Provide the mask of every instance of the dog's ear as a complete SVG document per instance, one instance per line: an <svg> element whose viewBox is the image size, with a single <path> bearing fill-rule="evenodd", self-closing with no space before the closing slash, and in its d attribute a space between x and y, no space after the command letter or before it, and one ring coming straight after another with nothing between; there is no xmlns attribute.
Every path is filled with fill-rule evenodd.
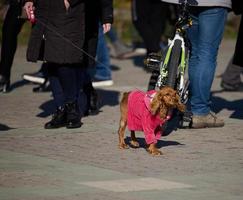
<svg viewBox="0 0 243 200"><path fill-rule="evenodd" d="M176 100L177 102L176 107L179 111L184 112L185 112L186 108L186 106L185 105L181 103L180 98L178 94L176 94Z"/></svg>
<svg viewBox="0 0 243 200"><path fill-rule="evenodd" d="M159 113L161 119L165 118L167 113L167 111L166 104L165 106L163 95L164 97L164 92L160 91L158 91L154 97L152 101L150 107L151 105L151 111L152 115L155 115Z"/></svg>
<svg viewBox="0 0 243 200"><path fill-rule="evenodd" d="M160 102L158 98L158 95L156 94L153 99L150 105L152 115L156 115L157 114L160 107Z"/></svg>

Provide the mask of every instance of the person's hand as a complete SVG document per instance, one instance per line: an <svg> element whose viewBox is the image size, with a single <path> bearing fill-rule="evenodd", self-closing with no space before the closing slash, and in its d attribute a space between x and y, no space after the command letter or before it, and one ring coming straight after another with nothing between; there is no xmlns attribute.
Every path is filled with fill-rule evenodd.
<svg viewBox="0 0 243 200"><path fill-rule="evenodd" d="M28 19L32 18L31 17L31 14L33 14L34 6L33 7L33 2L26 2L24 6L24 9L27 15Z"/></svg>
<svg viewBox="0 0 243 200"><path fill-rule="evenodd" d="M110 23L107 23L103 24L103 32L104 34L108 32L108 30L109 32L111 28L111 24Z"/></svg>
<svg viewBox="0 0 243 200"><path fill-rule="evenodd" d="M70 2L69 4L68 0L64 0L64 2L66 10L68 10L70 6Z"/></svg>

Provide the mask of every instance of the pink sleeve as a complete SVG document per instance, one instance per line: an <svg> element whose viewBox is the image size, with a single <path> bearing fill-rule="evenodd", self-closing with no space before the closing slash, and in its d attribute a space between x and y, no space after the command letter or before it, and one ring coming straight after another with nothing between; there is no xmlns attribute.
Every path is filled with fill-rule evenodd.
<svg viewBox="0 0 243 200"><path fill-rule="evenodd" d="M155 138L153 123L154 123L152 119L151 114L147 111L148 112L144 112L143 116L141 120L141 121L143 128L144 133L146 142L148 144L156 143L157 141L156 136Z"/></svg>

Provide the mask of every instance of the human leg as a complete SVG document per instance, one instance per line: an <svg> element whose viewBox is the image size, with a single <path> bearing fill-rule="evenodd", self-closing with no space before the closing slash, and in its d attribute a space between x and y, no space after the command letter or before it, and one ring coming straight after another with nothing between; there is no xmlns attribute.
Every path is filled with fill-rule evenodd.
<svg viewBox="0 0 243 200"><path fill-rule="evenodd" d="M92 80L89 73L87 72L85 72L85 82L83 87L83 91L86 97L86 108L84 110L84 116L88 116L90 114L97 114L99 110L98 103L98 94L96 90L94 88L92 84Z"/></svg>
<svg viewBox="0 0 243 200"><path fill-rule="evenodd" d="M80 98L80 94L81 82L84 78L84 70L79 68L78 66L63 65L58 67L58 74L62 88L63 88L65 107L67 115L67 123L66 127L69 128L79 128L81 125L81 118L82 114L78 104L80 101L79 96Z"/></svg>
<svg viewBox="0 0 243 200"><path fill-rule="evenodd" d="M221 87L225 90L228 91L236 91L240 89L241 81L241 75L243 72L243 67L236 65L232 63L232 59L231 59L226 69L222 75Z"/></svg>
<svg viewBox="0 0 243 200"><path fill-rule="evenodd" d="M243 50L243 25L242 16L239 29L233 57L231 60L222 76L221 86L224 90L229 91L238 91L242 90L242 86L241 75L243 72L243 59L241 53Z"/></svg>
<svg viewBox="0 0 243 200"><path fill-rule="evenodd" d="M202 9L193 12L193 26L188 31L188 35L190 42L191 40L192 48L191 57L189 63L189 72L190 86L191 96L190 98L191 108L193 115L193 124L194 128L215 127L224 125L223 121L217 118L210 110L211 101L210 100L210 92L215 72L216 66L216 61L218 50L223 34L224 26L227 15L227 10L223 8L210 8L206 9Z"/></svg>
<svg viewBox="0 0 243 200"><path fill-rule="evenodd" d="M161 31L164 27L163 26L163 20L164 22L163 16L161 19L161 15L163 15L163 10L161 10L161 5L164 5L159 1L153 1L153 2L145 0L133 0L132 5L132 17L133 23L143 40L145 44L147 50L147 54L160 51L160 43Z"/></svg>
<svg viewBox="0 0 243 200"><path fill-rule="evenodd" d="M242 54L243 48L243 18L242 20L243 15L241 15L241 20L239 29L237 39L234 55L232 63L235 65L237 65L243 67L243 58Z"/></svg>
<svg viewBox="0 0 243 200"><path fill-rule="evenodd" d="M104 35L102 26L100 26L99 30L99 34L97 48L97 60L95 68L96 71L94 77L93 85L94 87L103 86L108 86L113 84L110 66L110 57L109 52Z"/></svg>
<svg viewBox="0 0 243 200"><path fill-rule="evenodd" d="M0 92L7 92L10 88L10 79L11 69L13 61L17 46L17 37L25 21L26 20L20 19L18 18L20 7L21 6L15 5L14 6L10 6L8 10L3 24L2 33L2 42L1 51L0 72Z"/></svg>
<svg viewBox="0 0 243 200"><path fill-rule="evenodd" d="M191 95L191 105L193 114L202 115L208 114L210 110L210 91L215 72L216 66L216 61L219 45L221 41L223 34L224 26L227 14L227 10L223 8L212 8L199 12L197 16L193 16L193 26L188 31L188 35L190 42L191 40L192 48L191 57L189 63L189 72Z"/></svg>
<svg viewBox="0 0 243 200"><path fill-rule="evenodd" d="M46 123L44 127L46 128L44 129L52 129L66 126L66 112L64 102L64 95L63 91L58 75L58 69L56 65L50 64L47 63L47 71L50 83L52 93L54 102L56 108L51 120ZM48 66L49 64L49 68Z"/></svg>
<svg viewBox="0 0 243 200"><path fill-rule="evenodd" d="M123 58L124 54L125 54L132 51L132 48L125 45L120 39L119 37L118 39L117 33L114 28L115 27L112 27L109 32L106 33L106 34L110 41L112 46L114 49L115 57L118 58Z"/></svg>

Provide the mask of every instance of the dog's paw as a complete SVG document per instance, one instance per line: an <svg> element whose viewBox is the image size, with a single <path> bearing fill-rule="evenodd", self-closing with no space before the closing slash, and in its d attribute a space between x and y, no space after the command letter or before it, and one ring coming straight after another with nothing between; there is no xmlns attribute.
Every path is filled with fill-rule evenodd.
<svg viewBox="0 0 243 200"><path fill-rule="evenodd" d="M154 156L158 156L163 154L162 151L158 150L159 149L154 146L155 145L150 145L146 150L147 150L147 152Z"/></svg>
<svg viewBox="0 0 243 200"><path fill-rule="evenodd" d="M132 141L134 140L130 141L131 146L135 148L139 148L140 145L139 144L137 141Z"/></svg>
<svg viewBox="0 0 243 200"><path fill-rule="evenodd" d="M122 149L128 149L129 147L127 144L123 143L121 144L119 144L119 148Z"/></svg>
<svg viewBox="0 0 243 200"><path fill-rule="evenodd" d="M152 151L151 154L154 156L158 156L163 154L162 151L161 151L157 149L157 150Z"/></svg>

